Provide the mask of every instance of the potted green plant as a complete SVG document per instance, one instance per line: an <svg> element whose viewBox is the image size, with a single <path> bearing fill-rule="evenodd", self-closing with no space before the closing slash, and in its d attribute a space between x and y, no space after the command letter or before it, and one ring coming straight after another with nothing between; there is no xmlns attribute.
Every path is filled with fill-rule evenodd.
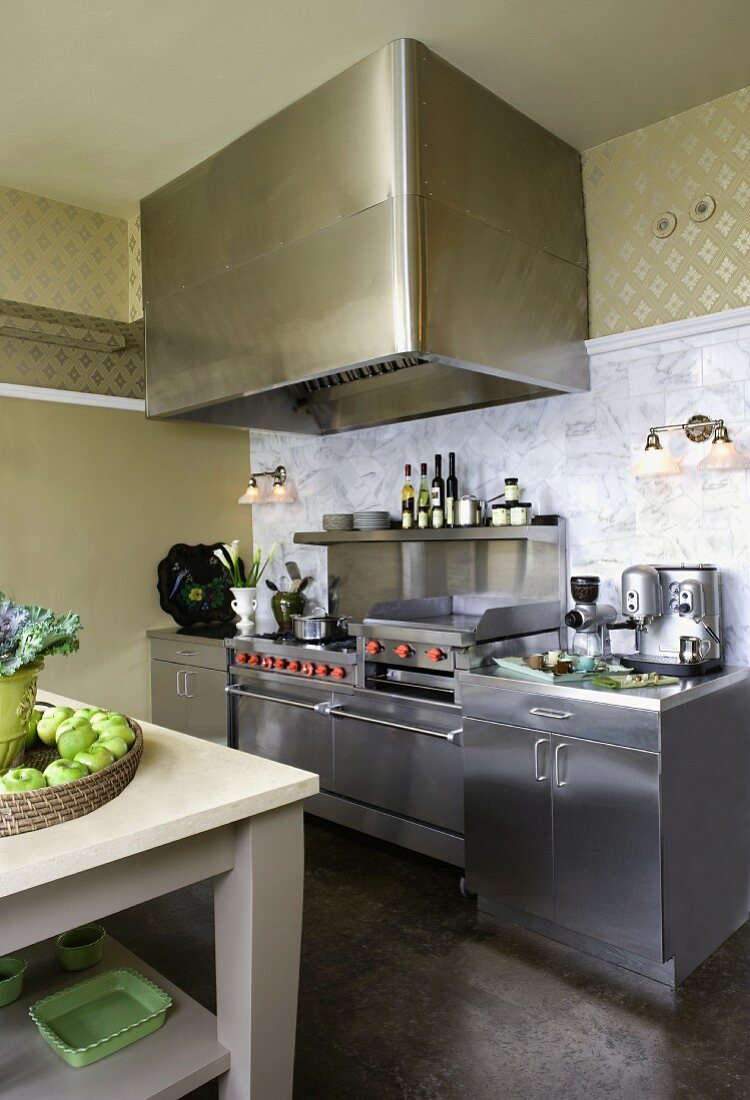
<svg viewBox="0 0 750 1100"><path fill-rule="evenodd" d="M233 596L231 607L240 617L237 629L246 633L254 627L254 614L257 607L257 587L268 565L272 561L276 551L276 544L273 545L264 560L259 546L255 550L250 568L245 574L239 557L239 540L234 540L215 552L216 556L229 573L232 581L231 591Z"/></svg>
<svg viewBox="0 0 750 1100"><path fill-rule="evenodd" d="M80 617L72 611L59 618L52 610L35 605L16 604L0 591L0 773L15 765L22 760L26 731L36 698L37 680L46 656L72 653L79 645L76 635L81 626Z"/></svg>

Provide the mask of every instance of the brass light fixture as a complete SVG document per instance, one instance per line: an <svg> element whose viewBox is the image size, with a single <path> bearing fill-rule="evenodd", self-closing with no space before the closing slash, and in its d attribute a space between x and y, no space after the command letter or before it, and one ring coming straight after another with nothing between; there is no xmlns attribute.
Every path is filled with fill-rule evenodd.
<svg viewBox="0 0 750 1100"><path fill-rule="evenodd" d="M713 439L707 455L698 464L697 468L702 471L714 471L744 469L750 467L750 461L736 449L723 420L708 417L702 414L694 414L686 422L652 427L648 431L644 452L632 468L636 477L673 475L681 471L680 463L662 446L659 432L682 431L692 443L704 443L713 435Z"/></svg>
<svg viewBox="0 0 750 1100"><path fill-rule="evenodd" d="M266 503L290 503L296 499L294 487L288 477L286 466L279 465L272 470L252 472L249 478L248 485L244 492L238 499L238 503L248 505ZM269 488L258 479L271 479L271 483Z"/></svg>

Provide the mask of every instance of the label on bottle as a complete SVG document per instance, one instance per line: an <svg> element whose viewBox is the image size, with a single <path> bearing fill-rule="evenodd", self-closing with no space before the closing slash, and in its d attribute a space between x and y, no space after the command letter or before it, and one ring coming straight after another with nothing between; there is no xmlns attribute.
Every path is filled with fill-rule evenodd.
<svg viewBox="0 0 750 1100"><path fill-rule="evenodd" d="M455 526L455 502L453 497L447 497L446 501L445 518L446 526L451 527Z"/></svg>
<svg viewBox="0 0 750 1100"><path fill-rule="evenodd" d="M444 527L444 514L442 508L438 507L433 507L431 514L431 524L433 528L438 529Z"/></svg>
<svg viewBox="0 0 750 1100"><path fill-rule="evenodd" d="M414 524L413 507L413 501L404 501L402 511L402 519L401 523L402 529L412 529Z"/></svg>
<svg viewBox="0 0 750 1100"><path fill-rule="evenodd" d="M425 509L420 508L418 515L418 529L427 529L429 525L429 511Z"/></svg>

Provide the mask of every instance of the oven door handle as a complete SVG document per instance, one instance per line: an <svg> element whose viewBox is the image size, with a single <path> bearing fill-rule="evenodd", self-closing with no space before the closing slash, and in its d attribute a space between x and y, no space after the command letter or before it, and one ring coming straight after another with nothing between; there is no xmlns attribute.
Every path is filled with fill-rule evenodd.
<svg viewBox="0 0 750 1100"><path fill-rule="evenodd" d="M341 705L326 706L325 712L330 714L334 718L347 718L365 723L372 724L388 728L425 735L448 741L458 745L462 744L463 729L459 728L445 733L425 728L383 719L378 719L343 709Z"/></svg>
<svg viewBox="0 0 750 1100"><path fill-rule="evenodd" d="M249 691L229 685L225 687L226 694L249 699L257 699L265 702L278 703L301 709L309 710L324 714L328 713L329 704L325 702L314 704L301 702L289 699L279 696L268 695L253 691Z"/></svg>

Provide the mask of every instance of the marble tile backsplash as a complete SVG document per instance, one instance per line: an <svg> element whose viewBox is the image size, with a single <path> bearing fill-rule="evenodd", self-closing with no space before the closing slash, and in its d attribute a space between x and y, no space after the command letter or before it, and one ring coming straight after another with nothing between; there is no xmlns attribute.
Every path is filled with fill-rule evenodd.
<svg viewBox="0 0 750 1100"><path fill-rule="evenodd" d="M253 469L270 468L283 461L295 483L299 499L292 505L254 507L254 540L265 548L275 540L281 548L270 575L277 580L290 556L316 579L309 592L315 604L325 601L326 550L293 545L294 531L320 530L322 513L383 507L398 517L404 463L428 461L431 478L434 453L456 452L460 490L488 499L502 491L505 476L519 476L523 498L533 502L534 512L555 513L567 517L569 571L595 571L603 578L603 596L619 607L619 580L623 567L634 562L714 562L721 570L726 661L750 665L750 478L747 471L702 475L696 468L708 445L693 445L680 433L668 433L662 440L684 463L680 475L637 480L630 471L651 425L681 420L697 412L725 419L739 448L750 455L750 326L592 356L590 392L457 414L322 438L254 431L251 437ZM268 591L260 594L260 619L269 618ZM632 637L625 631L616 639L625 644Z"/></svg>

